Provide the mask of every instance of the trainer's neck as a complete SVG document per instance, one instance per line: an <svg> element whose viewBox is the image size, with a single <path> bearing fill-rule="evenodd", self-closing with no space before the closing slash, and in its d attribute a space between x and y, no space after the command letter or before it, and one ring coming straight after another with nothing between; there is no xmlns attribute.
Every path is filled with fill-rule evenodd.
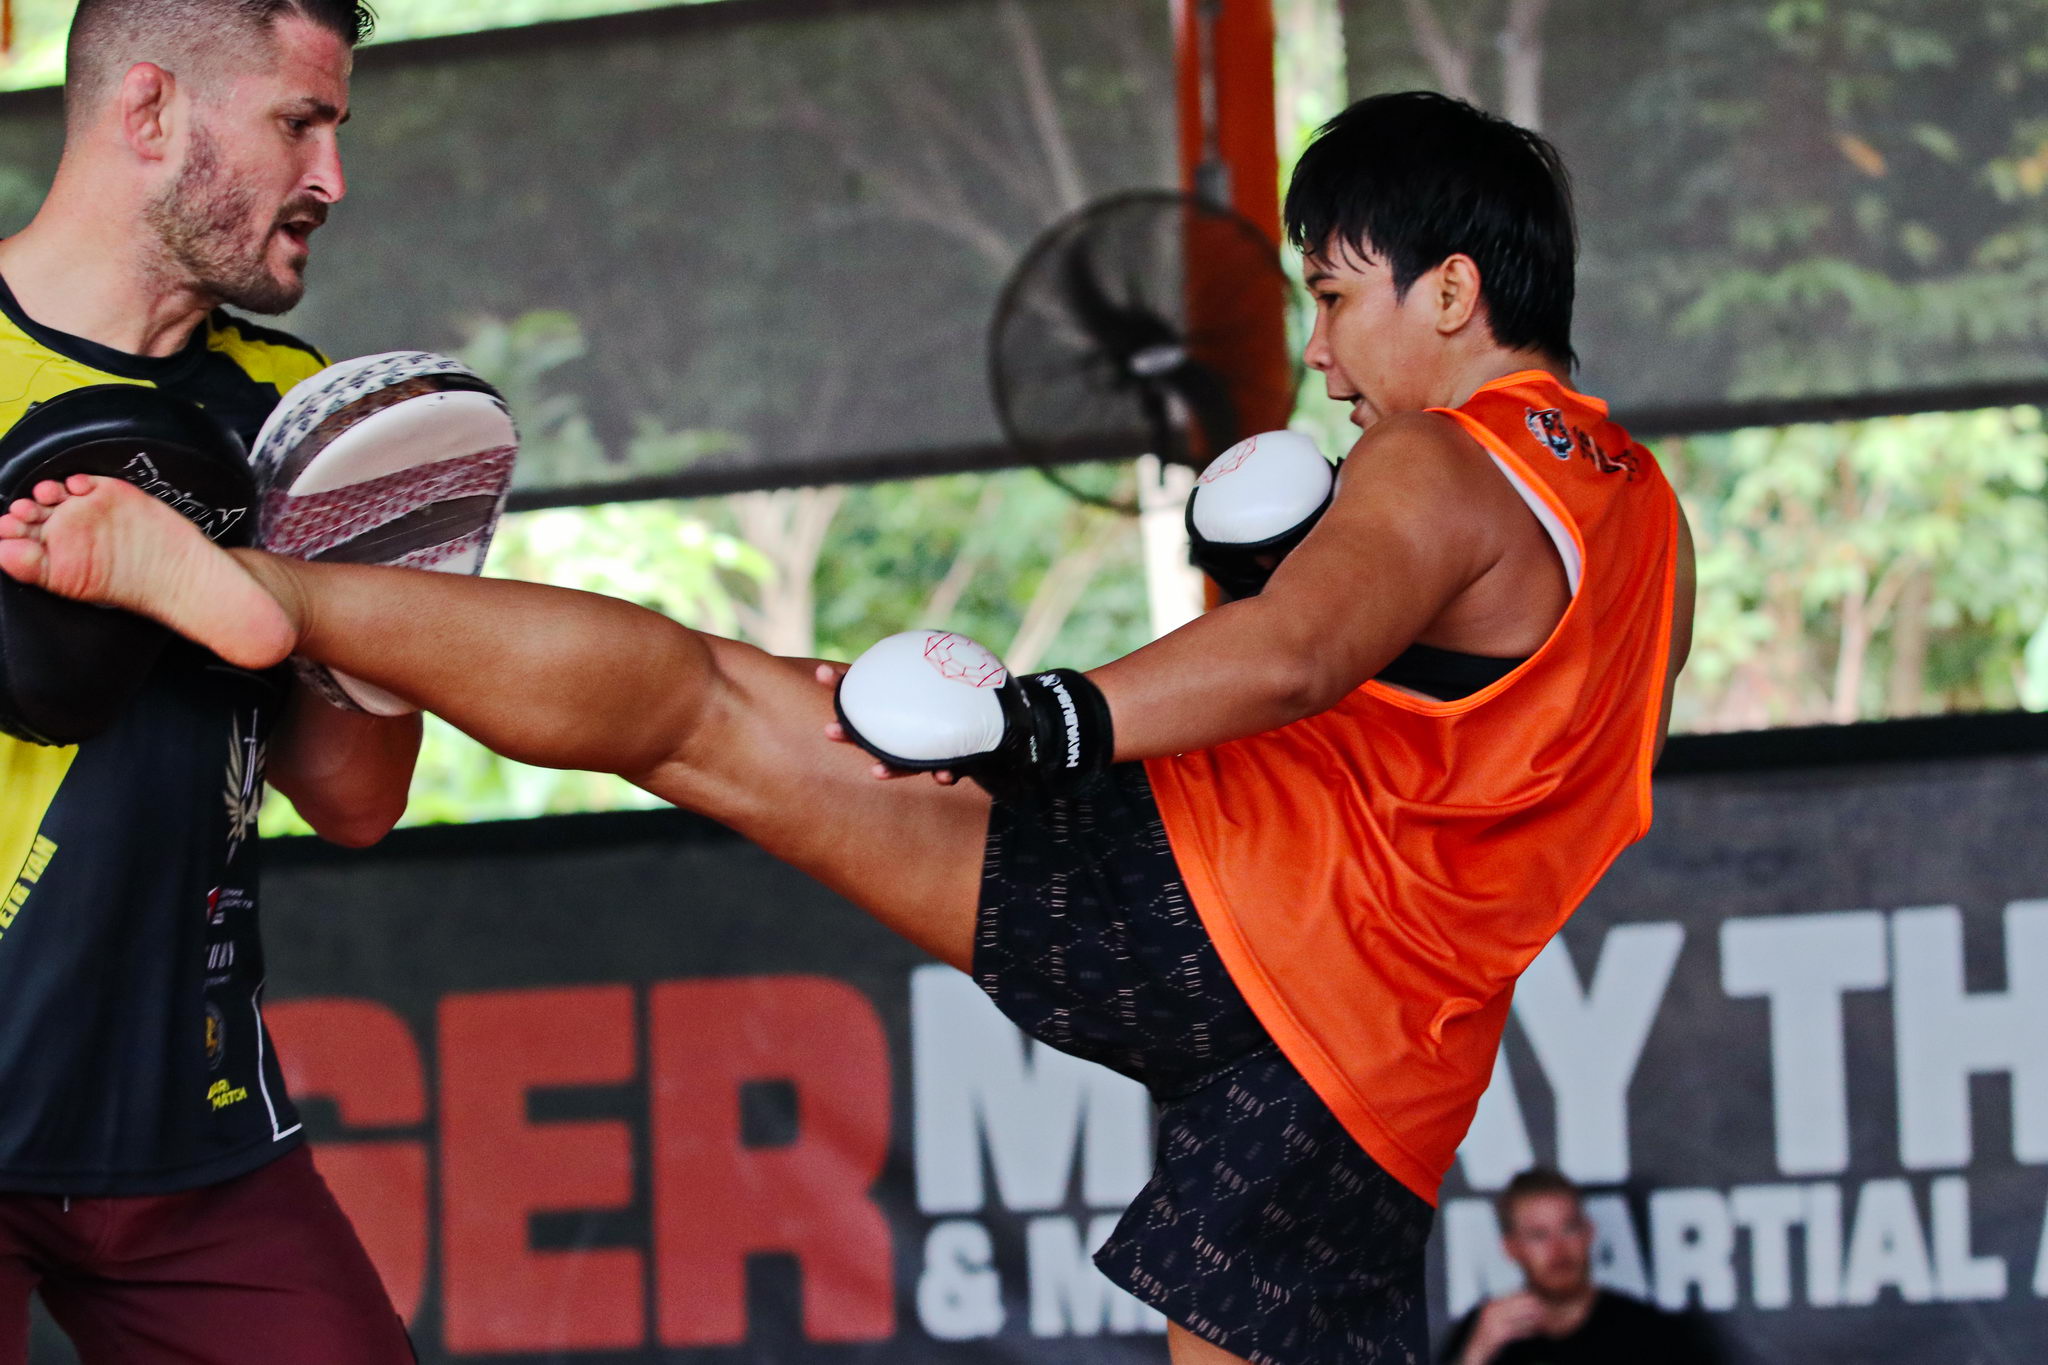
<svg viewBox="0 0 2048 1365"><path fill-rule="evenodd" d="M1594 1309L1598 1298L1598 1288L1589 1280L1575 1292L1554 1298L1539 1294L1544 1307L1544 1335L1556 1338L1570 1336L1582 1328Z"/></svg>
<svg viewBox="0 0 2048 1365"><path fill-rule="evenodd" d="M183 348L214 302L163 262L154 234L138 216L94 209L59 179L35 220L0 244L0 270L23 313L37 324L130 354L154 357L170 356Z"/></svg>

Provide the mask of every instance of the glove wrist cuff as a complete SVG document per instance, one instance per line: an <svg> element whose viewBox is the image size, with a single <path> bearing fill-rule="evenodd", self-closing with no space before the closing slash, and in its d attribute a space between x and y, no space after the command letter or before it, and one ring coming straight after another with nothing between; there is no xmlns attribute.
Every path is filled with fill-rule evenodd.
<svg viewBox="0 0 2048 1365"><path fill-rule="evenodd" d="M1031 764L1042 790L1050 797L1065 797L1083 788L1111 766L1115 753L1114 727L1107 702L1099 688L1083 672L1062 669L1022 676L1016 680L1033 721Z"/></svg>

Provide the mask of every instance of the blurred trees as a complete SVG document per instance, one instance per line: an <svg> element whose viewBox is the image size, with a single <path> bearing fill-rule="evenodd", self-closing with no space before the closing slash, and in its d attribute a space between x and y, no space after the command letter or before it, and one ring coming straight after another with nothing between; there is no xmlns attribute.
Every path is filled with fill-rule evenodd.
<svg viewBox="0 0 2048 1365"><path fill-rule="evenodd" d="M1751 430L1660 443L1665 466L1681 489L1698 540L1700 573L1695 653L1675 709L1675 728L1744 729L2038 704L2046 673L2029 672L2025 649L2048 615L2048 440L2038 408L2017 408Z"/></svg>

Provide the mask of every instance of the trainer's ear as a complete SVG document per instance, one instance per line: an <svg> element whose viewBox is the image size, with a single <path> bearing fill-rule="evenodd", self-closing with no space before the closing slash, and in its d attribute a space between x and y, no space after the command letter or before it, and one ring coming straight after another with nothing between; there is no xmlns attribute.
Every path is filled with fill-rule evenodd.
<svg viewBox="0 0 2048 1365"><path fill-rule="evenodd" d="M1430 301L1436 313L1436 328L1440 335L1449 336L1462 331L1472 323L1481 307L1481 275L1478 267L1470 256L1460 253L1449 257L1422 281L1434 291Z"/></svg>
<svg viewBox="0 0 2048 1365"><path fill-rule="evenodd" d="M173 133L172 107L176 91L176 77L152 62L139 62L130 68L123 79L117 96L120 125L125 140L135 153L147 160L160 161L169 157Z"/></svg>

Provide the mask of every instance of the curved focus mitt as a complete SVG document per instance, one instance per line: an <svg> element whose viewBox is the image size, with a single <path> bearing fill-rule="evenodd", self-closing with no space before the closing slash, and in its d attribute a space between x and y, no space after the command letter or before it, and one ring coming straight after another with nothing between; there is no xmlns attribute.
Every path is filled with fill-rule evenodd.
<svg viewBox="0 0 2048 1365"><path fill-rule="evenodd" d="M89 473L134 484L180 511L218 543L234 547L249 544L257 490L240 442L228 428L190 401L138 384L103 384L71 390L33 407L0 438L0 512L41 483ZM0 731L32 743L69 746L109 729L139 691L172 635L165 627L127 612L70 601L0 577Z"/></svg>
<svg viewBox="0 0 2048 1365"><path fill-rule="evenodd" d="M1276 565L1304 539L1331 504L1336 472L1312 439L1292 431L1277 431L1251 437L1223 453L1204 470L1188 500L1186 517L1193 564L1209 575L1232 601L1252 596L1261 591Z"/></svg>
<svg viewBox="0 0 2048 1365"><path fill-rule="evenodd" d="M275 555L321 562L403 566L466 574L480 573L509 492L518 448L518 432L502 398L492 386L454 359L425 352L392 352L343 361L304 380L286 395L259 435L253 461L264 491L256 544ZM321 698L342 709L387 716L409 714L417 708L384 690L306 660L293 661L300 676Z"/></svg>
<svg viewBox="0 0 2048 1365"><path fill-rule="evenodd" d="M887 765L911 771L949 771L973 778L995 795L1006 799L1047 799L1073 795L1109 767L1115 748L1110 710L1098 687L1078 671L1060 670L1024 676L1011 675L991 651L965 636L921 629L888 637L862 654L843 675L835 696L835 710L849 738Z"/></svg>

